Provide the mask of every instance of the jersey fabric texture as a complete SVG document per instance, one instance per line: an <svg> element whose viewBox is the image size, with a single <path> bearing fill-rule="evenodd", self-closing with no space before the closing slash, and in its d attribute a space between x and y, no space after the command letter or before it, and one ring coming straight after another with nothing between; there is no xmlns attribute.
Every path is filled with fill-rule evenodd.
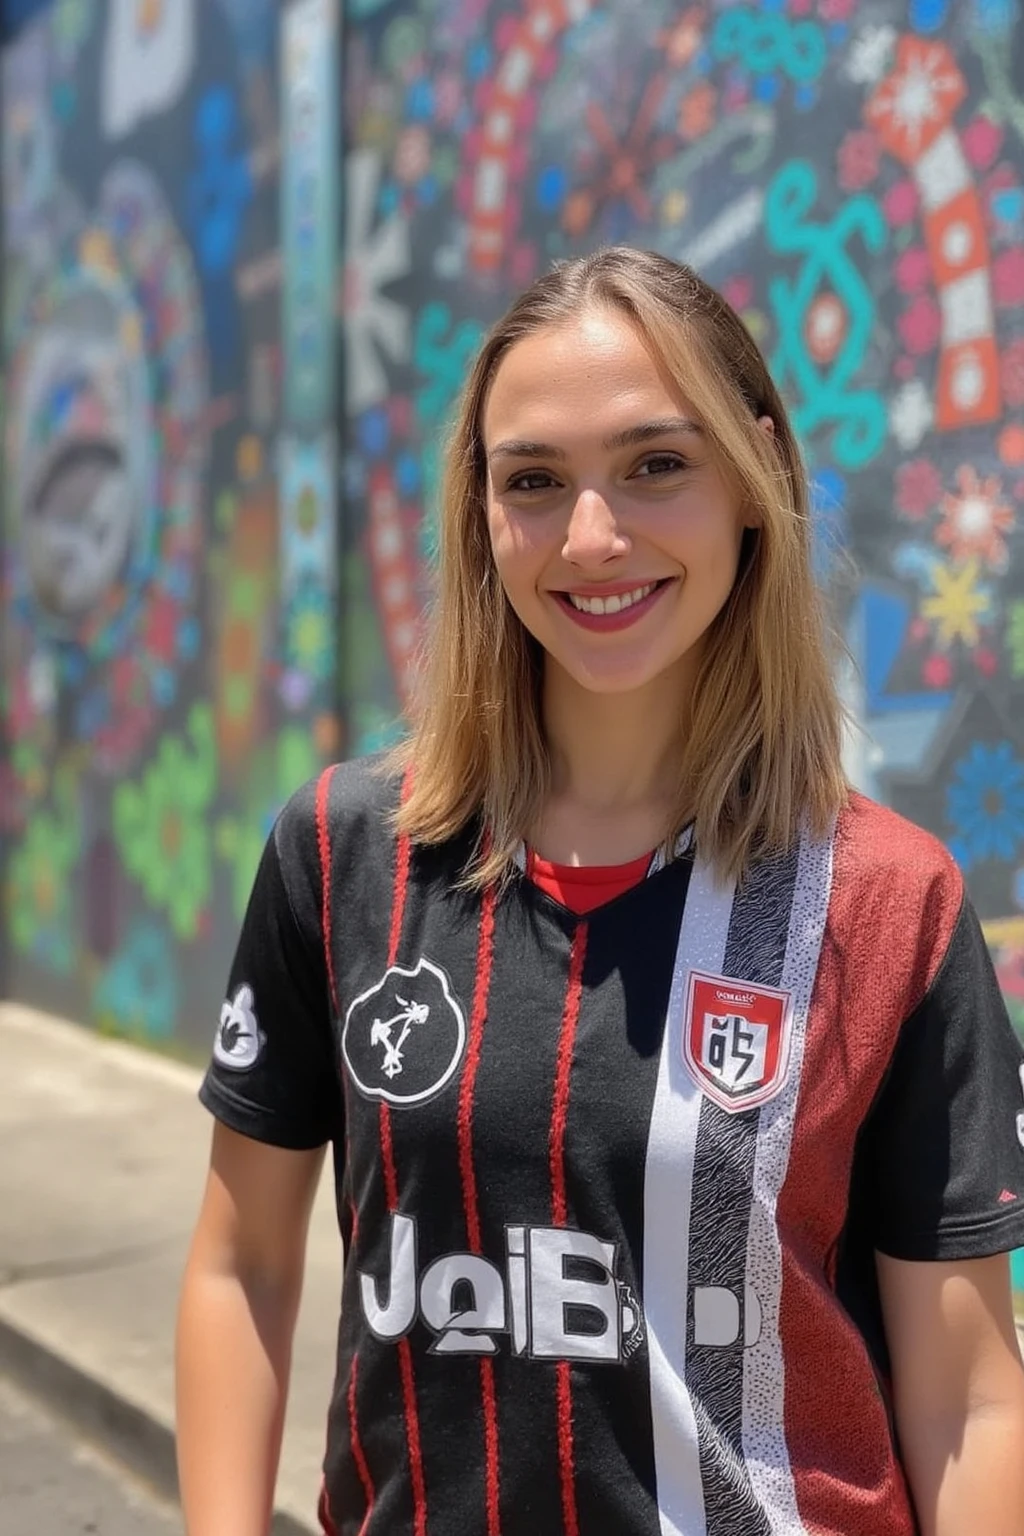
<svg viewBox="0 0 1024 1536"><path fill-rule="evenodd" d="M916 1526L894 1442L873 1250L910 1260L978 1257L1024 1244L1023 1054L1007 1018L983 938L953 859L933 838L873 803L854 796L830 836L759 864L739 887L721 885L692 850L665 863L617 898L580 918L518 874L500 893L457 890L473 836L428 850L394 837L388 820L400 791L371 764L339 765L295 796L277 821L254 884L202 1099L230 1128L288 1148L334 1144L339 1220L346 1253L335 1389L330 1407L321 1524L341 1536L780 1536L912 1536Z"/></svg>

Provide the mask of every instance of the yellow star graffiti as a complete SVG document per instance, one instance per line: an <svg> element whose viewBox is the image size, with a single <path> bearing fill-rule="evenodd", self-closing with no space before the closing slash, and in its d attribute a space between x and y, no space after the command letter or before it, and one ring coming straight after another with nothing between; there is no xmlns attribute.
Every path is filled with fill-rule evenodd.
<svg viewBox="0 0 1024 1536"><path fill-rule="evenodd" d="M924 617L936 623L939 643L947 647L959 638L968 648L977 645L979 638L979 620L988 614L991 607L991 595L976 588L980 562L971 558L956 570L947 565L937 564L934 570L935 594L923 600L921 610Z"/></svg>

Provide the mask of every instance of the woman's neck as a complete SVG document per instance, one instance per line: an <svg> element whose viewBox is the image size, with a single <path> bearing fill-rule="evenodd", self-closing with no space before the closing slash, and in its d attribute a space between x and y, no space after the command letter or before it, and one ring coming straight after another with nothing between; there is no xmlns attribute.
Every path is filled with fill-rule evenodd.
<svg viewBox="0 0 1024 1536"><path fill-rule="evenodd" d="M544 857L575 864L610 864L628 861L657 846L667 836L679 796L682 731L678 679L655 679L647 688L620 694L598 694L582 688L557 668L548 666L543 689L544 726L552 757L552 787L544 810L530 840Z"/></svg>

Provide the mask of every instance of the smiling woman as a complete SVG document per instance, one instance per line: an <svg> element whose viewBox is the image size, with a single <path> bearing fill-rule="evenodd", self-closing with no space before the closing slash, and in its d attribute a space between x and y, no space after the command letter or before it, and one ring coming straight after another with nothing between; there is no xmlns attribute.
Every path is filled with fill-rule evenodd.
<svg viewBox="0 0 1024 1536"><path fill-rule="evenodd" d="M334 766L292 798L267 844L240 939L203 1100L217 1117L211 1175L183 1292L179 1341L181 1471L190 1536L267 1528L310 1201L325 1143L332 1140L344 1269L339 1349L319 1514L326 1535L803 1536L1018 1536L1024 1525L1024 1375L1016 1348L1005 1252L1024 1242L1024 1067L960 873L944 847L846 787L829 643L811 571L806 482L790 423L756 346L733 311L691 271L655 254L616 249L558 267L530 288L483 342L449 446L433 628L407 744L381 763Z"/></svg>
<svg viewBox="0 0 1024 1536"><path fill-rule="evenodd" d="M601 861L602 850L551 824L569 768L564 744L605 781L584 791L597 818L606 796L621 830L624 801L648 802L613 851L628 858L657 843L668 849L690 820L708 857L734 876L758 853L790 847L801 816L822 833L844 801L841 716L811 563L806 480L788 418L756 345L729 306L691 271L652 253L614 250L557 268L532 286L488 336L470 377L451 445L443 506L436 620L416 730L403 755L417 766L399 823L415 839L444 839L464 824L469 805L483 813L489 839L470 878L484 884L508 867L523 836L543 836L542 851L566 851L582 863Z"/></svg>

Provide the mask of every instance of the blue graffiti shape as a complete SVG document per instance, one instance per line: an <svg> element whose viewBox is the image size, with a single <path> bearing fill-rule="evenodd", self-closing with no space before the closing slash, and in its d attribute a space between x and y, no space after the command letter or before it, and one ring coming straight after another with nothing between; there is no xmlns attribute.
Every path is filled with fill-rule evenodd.
<svg viewBox="0 0 1024 1536"><path fill-rule="evenodd" d="M236 258L244 213L252 195L252 179L246 156L234 148L238 125L234 98L226 87L213 87L205 93L198 104L195 123L195 137L200 163L188 180L189 219L200 267L205 274L213 276L228 272Z"/></svg>
<svg viewBox="0 0 1024 1536"><path fill-rule="evenodd" d="M817 174L809 162L795 161L783 167L767 190L764 215L768 246L776 253L804 255L805 261L794 282L778 276L769 282L769 298L775 316L778 340L771 366L779 383L792 382L802 398L792 413L796 430L805 437L826 422L840 423L831 440L831 455L844 470L862 469L882 448L887 428L886 406L879 391L848 388L865 359L874 324L875 305L871 292L846 248L853 237L859 234L870 253L882 251L888 234L885 218L876 201L865 194L850 198L830 223L814 223L806 218L817 197ZM846 337L826 369L819 368L809 355L805 341L807 309L824 287L832 291L844 304L849 322Z"/></svg>
<svg viewBox="0 0 1024 1536"><path fill-rule="evenodd" d="M187 180L188 217L203 287L207 340L215 366L234 356L238 341L238 312L233 276L245 212L254 191L247 157L235 147L239 125L233 95L224 87L212 87L201 98L196 112L195 137L199 163Z"/></svg>
<svg viewBox="0 0 1024 1536"><path fill-rule="evenodd" d="M911 0L910 13L911 27L924 34L938 32L945 21L949 0Z"/></svg>
<svg viewBox="0 0 1024 1536"><path fill-rule="evenodd" d="M902 593L875 586L866 581L861 589L858 600L861 642L857 649L865 691L865 712L869 717L925 711L944 711L952 704L953 694L933 691L899 692L892 686L892 678L906 645L914 610Z"/></svg>
<svg viewBox="0 0 1024 1536"><path fill-rule="evenodd" d="M731 7L720 14L711 37L711 51L719 61L736 60L754 75L768 75L780 70L795 82L805 83L818 79L827 61L827 44L821 25L811 20L791 21L780 13L747 7Z"/></svg>
<svg viewBox="0 0 1024 1536"><path fill-rule="evenodd" d="M988 859L1011 860L1017 856L1024 837L1024 767L1008 741L991 745L975 742L954 767L952 780L947 788L946 813L955 833L947 842L951 852L966 872L977 862Z"/></svg>
<svg viewBox="0 0 1024 1536"><path fill-rule="evenodd" d="M812 553L815 576L820 584L826 584L833 574L837 560L849 541L846 511L847 485L845 478L832 468L822 467L816 471L811 482Z"/></svg>
<svg viewBox="0 0 1024 1536"><path fill-rule="evenodd" d="M169 935L161 925L149 919L141 918L135 921L121 950L100 977L93 996L93 1011L102 1023L108 1023L128 1034L165 1037L173 1032L179 1008L178 970Z"/></svg>
<svg viewBox="0 0 1024 1536"><path fill-rule="evenodd" d="M1017 0L975 0L973 11L974 23L978 30L991 36L1005 36L1012 31L1018 12Z"/></svg>

